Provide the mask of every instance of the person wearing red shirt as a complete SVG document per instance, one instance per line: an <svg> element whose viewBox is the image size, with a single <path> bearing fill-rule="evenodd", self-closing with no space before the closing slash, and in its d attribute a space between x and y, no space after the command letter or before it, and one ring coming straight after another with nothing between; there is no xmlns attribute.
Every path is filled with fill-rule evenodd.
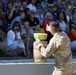
<svg viewBox="0 0 76 75"><path fill-rule="evenodd" d="M46 30L46 26L49 25L52 20L52 14L49 12L48 11L45 15L44 19L42 23L42 27L44 28L45 33L47 33L48 34L47 39L48 43L49 41L52 37L51 33L47 32Z"/></svg>

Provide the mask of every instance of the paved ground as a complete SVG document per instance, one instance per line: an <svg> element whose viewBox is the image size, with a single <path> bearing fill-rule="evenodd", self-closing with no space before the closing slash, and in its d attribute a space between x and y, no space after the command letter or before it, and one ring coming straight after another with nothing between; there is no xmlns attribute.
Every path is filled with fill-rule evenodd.
<svg viewBox="0 0 76 75"><path fill-rule="evenodd" d="M0 63L0 74L3 75L52 75L52 74L54 67L54 62L55 64L54 60L50 59L48 59L48 62L44 63L33 63L33 60L31 59L25 59L21 60L17 59L19 60L13 60L14 63L10 63L12 62L11 59L9 64L7 61L7 64L5 60L5 63ZM29 63L24 63L27 62ZM75 66L76 68L76 63ZM26 61L25 62L25 60L26 60ZM3 60L3 62L4 62L4 61ZM50 63L50 61L51 61L51 62ZM19 64L19 62L20 62L20 63ZM22 64L22 62L23 62L23 63ZM52 62L53 62L53 63L52 64Z"/></svg>

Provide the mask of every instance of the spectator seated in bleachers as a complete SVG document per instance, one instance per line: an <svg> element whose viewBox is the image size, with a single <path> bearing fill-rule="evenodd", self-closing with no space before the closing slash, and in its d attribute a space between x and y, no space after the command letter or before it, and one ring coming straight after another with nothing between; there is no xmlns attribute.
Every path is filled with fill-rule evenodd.
<svg viewBox="0 0 76 75"><path fill-rule="evenodd" d="M12 29L7 32L7 38L6 36L7 44L11 49L12 49L14 53L18 55L19 54L22 52L23 52L25 56L26 54L26 52L25 47L20 35L20 26L19 22L15 21L12 27ZM16 48L20 48L20 50L18 49Z"/></svg>
<svg viewBox="0 0 76 75"><path fill-rule="evenodd" d="M4 52L4 54L8 54L10 52L11 48L9 48L6 42L6 35L0 28L0 51Z"/></svg>
<svg viewBox="0 0 76 75"><path fill-rule="evenodd" d="M53 19L51 20L56 21L57 17L57 12L59 9L57 5L49 4L48 8L47 8L49 13L50 11L52 15L52 17Z"/></svg>
<svg viewBox="0 0 76 75"><path fill-rule="evenodd" d="M67 33L68 34L70 30L68 22L64 11L63 12L62 10L58 12L57 15L57 20L59 24L61 30Z"/></svg>
<svg viewBox="0 0 76 75"><path fill-rule="evenodd" d="M19 25L23 25L23 23L25 19L25 13L26 12L22 11L20 12L20 16L18 16L12 20L11 25L10 23L10 28L12 28L14 22L17 21L21 24Z"/></svg>
<svg viewBox="0 0 76 75"><path fill-rule="evenodd" d="M70 31L69 35L71 43L71 46L72 50L76 50L76 12L73 13L73 18L70 22Z"/></svg>
<svg viewBox="0 0 76 75"><path fill-rule="evenodd" d="M20 11L23 11L23 7L18 4L19 3L14 3L13 6L10 2L8 5L8 11L7 9L8 15L8 20L10 20L9 23L10 24L14 18L18 17L20 15Z"/></svg>
<svg viewBox="0 0 76 75"><path fill-rule="evenodd" d="M48 11L47 9L49 5L50 4L46 1L48 0L42 0L41 4L42 8L45 13Z"/></svg>
<svg viewBox="0 0 76 75"><path fill-rule="evenodd" d="M6 33L7 32L8 24L7 19L3 11L2 10L1 6L0 8L0 29L1 29Z"/></svg>
<svg viewBox="0 0 76 75"><path fill-rule="evenodd" d="M22 1L21 3L24 10L27 8L27 1Z"/></svg>
<svg viewBox="0 0 76 75"><path fill-rule="evenodd" d="M48 43L49 41L52 37L52 34L50 32L46 31L46 26L49 25L52 20L52 14L49 12L48 11L45 15L44 19L42 23L42 27L44 28L45 33L47 33L48 34L47 39Z"/></svg>
<svg viewBox="0 0 76 75"><path fill-rule="evenodd" d="M36 13L36 9L35 4L36 0L30 0L30 4L27 5L27 8L31 9L29 10L34 10Z"/></svg>
<svg viewBox="0 0 76 75"><path fill-rule="evenodd" d="M42 22L44 18L44 14L42 8L42 6L41 5L37 5L36 9L37 9L36 16L39 20L41 28L42 26Z"/></svg>
<svg viewBox="0 0 76 75"><path fill-rule="evenodd" d="M36 16L35 18L36 14L36 12L33 10L30 11L30 16L24 20L29 22L29 23L30 28L34 31L32 32L35 33L35 30L39 30L40 28L39 20Z"/></svg>
<svg viewBox="0 0 76 75"><path fill-rule="evenodd" d="M32 30L29 25L29 23L30 22L26 21L25 20L24 25L21 25L25 27L22 27L21 32L22 38L24 42L26 49L26 55L29 56L33 53L31 53L31 49L33 46L33 42L34 40Z"/></svg>

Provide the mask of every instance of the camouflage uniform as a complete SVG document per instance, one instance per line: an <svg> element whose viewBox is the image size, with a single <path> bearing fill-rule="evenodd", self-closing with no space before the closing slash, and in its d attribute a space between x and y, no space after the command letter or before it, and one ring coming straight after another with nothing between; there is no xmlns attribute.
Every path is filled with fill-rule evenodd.
<svg viewBox="0 0 76 75"><path fill-rule="evenodd" d="M75 71L76 73L76 71L74 67L74 64L72 60L72 56L71 52L70 41L67 35L65 34L67 33L62 32L59 32L55 33L53 37L50 41L46 48L44 48L42 44L40 44L36 47L39 49L40 47L41 53L44 57L48 57L52 55L53 55L56 61L55 68L55 70L54 70L52 75L76 75Z"/></svg>

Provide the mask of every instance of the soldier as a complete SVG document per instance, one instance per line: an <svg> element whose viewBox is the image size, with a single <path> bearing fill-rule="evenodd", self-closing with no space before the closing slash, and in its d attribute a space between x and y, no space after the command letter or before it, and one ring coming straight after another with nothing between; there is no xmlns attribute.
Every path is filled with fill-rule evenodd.
<svg viewBox="0 0 76 75"><path fill-rule="evenodd" d="M55 69L52 74L53 75L76 75L76 71L74 67L74 62L72 60L72 56L70 44L70 41L66 33L62 31L60 31L59 24L56 22L51 22L49 27L47 24L46 30L50 32L51 32L51 33L53 36L51 40L50 39L49 43L45 49L43 46L44 45L40 43L39 40L36 40L35 42L37 49L39 49L41 53L41 55L47 58L48 57L52 55L53 55L54 59L55 57L56 63L54 69L55 67Z"/></svg>

